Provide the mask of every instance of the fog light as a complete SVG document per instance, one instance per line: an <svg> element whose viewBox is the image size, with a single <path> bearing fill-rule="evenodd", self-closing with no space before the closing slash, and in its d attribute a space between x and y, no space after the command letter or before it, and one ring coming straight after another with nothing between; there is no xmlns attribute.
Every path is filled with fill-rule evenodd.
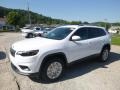
<svg viewBox="0 0 120 90"><path fill-rule="evenodd" d="M21 69L26 71L30 71L30 69L26 66L19 65Z"/></svg>

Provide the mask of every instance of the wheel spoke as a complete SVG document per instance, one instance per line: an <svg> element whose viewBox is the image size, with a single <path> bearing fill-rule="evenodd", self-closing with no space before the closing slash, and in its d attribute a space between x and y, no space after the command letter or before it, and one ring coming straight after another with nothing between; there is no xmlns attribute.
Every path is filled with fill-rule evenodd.
<svg viewBox="0 0 120 90"><path fill-rule="evenodd" d="M47 75L50 79L54 79L59 77L62 71L62 67L61 63L57 62L55 62L51 63L48 67L47 71Z"/></svg>
<svg viewBox="0 0 120 90"><path fill-rule="evenodd" d="M105 62L108 58L109 52L106 48L106 50L104 50L102 56L102 58Z"/></svg>

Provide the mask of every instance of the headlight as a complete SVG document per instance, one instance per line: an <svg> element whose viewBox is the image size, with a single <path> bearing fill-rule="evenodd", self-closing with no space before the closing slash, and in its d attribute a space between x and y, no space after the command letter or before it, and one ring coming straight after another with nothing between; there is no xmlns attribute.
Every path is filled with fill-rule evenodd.
<svg viewBox="0 0 120 90"><path fill-rule="evenodd" d="M32 56L36 55L39 51L40 50L34 50L30 51L27 51L23 52L25 51L20 51L15 54L17 54L23 56Z"/></svg>

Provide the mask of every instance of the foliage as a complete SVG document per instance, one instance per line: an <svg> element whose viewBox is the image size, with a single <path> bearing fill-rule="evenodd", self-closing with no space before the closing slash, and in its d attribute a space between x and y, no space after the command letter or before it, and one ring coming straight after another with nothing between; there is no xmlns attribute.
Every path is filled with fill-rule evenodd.
<svg viewBox="0 0 120 90"><path fill-rule="evenodd" d="M82 23L86 25L89 24L89 22L85 22L87 21L84 22Z"/></svg>
<svg viewBox="0 0 120 90"><path fill-rule="evenodd" d="M120 23L118 22L114 23L111 23L111 25L116 26L120 26Z"/></svg>
<svg viewBox="0 0 120 90"><path fill-rule="evenodd" d="M111 23L105 22L97 22L93 23L93 24L106 28L107 31L111 26Z"/></svg>
<svg viewBox="0 0 120 90"><path fill-rule="evenodd" d="M8 24L11 24L17 26L15 25L19 25L21 27L25 26L24 25L29 23L28 18L28 11L24 10L16 9L10 9L2 7L0 7L0 17L6 17L7 15ZM69 22L64 20L58 19L54 19L50 17L44 16L41 14L35 13L30 11L30 13L32 24L49 24L47 25L56 24L68 24Z"/></svg>
<svg viewBox="0 0 120 90"><path fill-rule="evenodd" d="M80 25L81 23L81 21L73 21L71 22L70 23L70 24L75 25Z"/></svg>
<svg viewBox="0 0 120 90"><path fill-rule="evenodd" d="M8 23L15 26L20 24L20 20L21 18L18 12L11 11L13 12L9 12L7 16L7 23Z"/></svg>
<svg viewBox="0 0 120 90"><path fill-rule="evenodd" d="M4 17L7 16L8 24L16 25L20 25L18 26L23 27L24 25L29 23L28 16L28 11L19 9L10 9L2 7L0 7L0 17ZM78 24L78 25L82 23L81 21L71 21L71 22L64 20L51 18L51 17L44 16L41 14L35 13L31 11L30 12L31 20L32 24L49 24L47 25L56 24L61 24L59 25L68 24L74 24L72 25Z"/></svg>

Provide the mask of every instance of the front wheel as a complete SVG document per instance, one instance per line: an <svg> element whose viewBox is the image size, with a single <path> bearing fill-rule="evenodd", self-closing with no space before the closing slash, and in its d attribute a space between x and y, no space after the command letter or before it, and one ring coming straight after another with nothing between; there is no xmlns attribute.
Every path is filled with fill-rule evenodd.
<svg viewBox="0 0 120 90"><path fill-rule="evenodd" d="M103 49L100 56L100 60L104 62L108 60L110 52L110 50L106 47L107 48L103 48Z"/></svg>
<svg viewBox="0 0 120 90"><path fill-rule="evenodd" d="M27 36L27 38L33 38L35 36L31 33L30 32Z"/></svg>
<svg viewBox="0 0 120 90"><path fill-rule="evenodd" d="M63 61L64 60L62 60L59 58L51 58L47 60L47 61L42 68L41 72L40 75L41 73L41 78L43 81L52 82L53 82L59 79L62 75L65 69L65 65Z"/></svg>

